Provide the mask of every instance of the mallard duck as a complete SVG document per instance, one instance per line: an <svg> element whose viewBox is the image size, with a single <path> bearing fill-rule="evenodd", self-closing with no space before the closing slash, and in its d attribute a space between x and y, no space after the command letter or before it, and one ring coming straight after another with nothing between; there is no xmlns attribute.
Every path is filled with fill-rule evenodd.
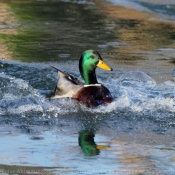
<svg viewBox="0 0 175 175"><path fill-rule="evenodd" d="M111 103L113 98L109 90L103 85L98 83L97 80L95 71L97 67L101 68L105 70L112 71L112 67L111 69L105 62L104 63L100 55L97 51L91 50L86 50L81 56L79 62L79 70L82 77L84 79L84 83L80 82L80 81L69 74L66 73L52 66L54 68L58 70L58 79L56 87L54 93L53 98L55 98L70 97L79 101L89 107L93 107L98 106L102 104Z"/></svg>

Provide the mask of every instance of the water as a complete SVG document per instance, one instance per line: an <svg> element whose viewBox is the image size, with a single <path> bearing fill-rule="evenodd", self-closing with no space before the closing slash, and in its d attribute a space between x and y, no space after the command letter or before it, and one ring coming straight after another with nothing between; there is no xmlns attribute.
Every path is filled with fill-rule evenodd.
<svg viewBox="0 0 175 175"><path fill-rule="evenodd" d="M175 129L175 94L174 90L175 86L174 78L175 74L174 63L174 13L173 8L174 2L168 1L166 5L158 1L121 1L113 1L112 6L109 2L83 1L49 1L17 1L0 1L2 5L0 9L2 13L0 27L0 42L2 42L0 65L0 168L1 174L104 174L115 174L119 175L128 174L158 174L165 175L174 174L175 170L175 149L174 145ZM98 50L104 59L115 71L107 72L97 69L97 75L98 81L106 86L114 97L114 101L110 104L96 108L88 108L70 99L49 99L50 95L53 93L57 79L57 72L49 66L53 65L81 79L78 70L78 60L83 50L92 48ZM13 18L7 14L13 14ZM164 13L163 9L169 13ZM128 7L126 9L120 6Z"/></svg>
<svg viewBox="0 0 175 175"><path fill-rule="evenodd" d="M170 80L159 85L150 77L144 73L137 71L123 72L119 70L112 74L109 74L107 78L103 79L103 73L99 77L100 81L109 88L114 97L114 101L110 104L106 106L102 106L95 109L90 109L78 104L72 100L68 99L50 100L47 96L53 91L57 76L57 72L43 62L42 65L7 61L1 61L1 71L0 75L1 83L1 94L0 107L1 119L0 123L1 141L1 168L5 169L4 165L16 165L21 166L15 169L11 167L14 172L24 167L31 167L25 170L37 171L36 167L44 167L38 171L52 171L56 174L60 172L70 173L89 174L93 173L97 174L101 171L106 174L109 173L114 174L121 171L122 173L125 162L130 162L125 172L129 175L132 171L141 172L151 171L161 173L161 171L172 171L174 164L173 158L174 154L174 116L175 110L174 91L175 83ZM77 68L77 61L71 61L72 68ZM67 67L67 63L62 63L61 67ZM81 139L81 147L79 146L78 139ZM163 159L168 155L170 156L168 160ZM101 151L97 145L102 147ZM94 164L94 169L90 168ZM150 169L149 165L154 166ZM165 145L164 140L167 140ZM99 156L93 157L97 154ZM88 139L85 138L89 135Z"/></svg>
<svg viewBox="0 0 175 175"><path fill-rule="evenodd" d="M172 0L163 1L159 0L152 0L154 1L148 0L126 0L122 1L118 0L108 0L111 2L117 5L126 7L127 8L134 9L138 11L143 11L149 13L156 14L158 18L161 18L161 20L170 21L172 21L172 23L175 19L175 2Z"/></svg>

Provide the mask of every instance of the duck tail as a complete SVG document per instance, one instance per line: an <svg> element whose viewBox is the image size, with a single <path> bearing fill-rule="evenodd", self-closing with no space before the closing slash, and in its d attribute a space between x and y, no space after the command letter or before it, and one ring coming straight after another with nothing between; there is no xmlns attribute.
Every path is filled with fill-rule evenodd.
<svg viewBox="0 0 175 175"><path fill-rule="evenodd" d="M65 76L69 76L70 75L66 73L55 67L51 65L49 66L51 67L59 72L63 73Z"/></svg>
<svg viewBox="0 0 175 175"><path fill-rule="evenodd" d="M51 65L49 65L49 66L58 71L63 72L61 70Z"/></svg>

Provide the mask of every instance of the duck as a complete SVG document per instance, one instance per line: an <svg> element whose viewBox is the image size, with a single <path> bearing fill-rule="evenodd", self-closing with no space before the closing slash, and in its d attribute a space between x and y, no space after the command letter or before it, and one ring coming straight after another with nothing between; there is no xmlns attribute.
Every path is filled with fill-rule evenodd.
<svg viewBox="0 0 175 175"><path fill-rule="evenodd" d="M96 107L100 105L111 103L113 100L113 98L109 90L103 85L99 83L98 83L96 75L96 68L100 68L105 70L108 71L112 71L113 69L104 62L101 56L97 51L93 50L87 50L82 53L82 54L79 61L79 71L81 76L84 81L85 82L82 82L76 78L69 74L53 66L50 66L58 71L58 79L52 98L62 98L67 97L72 98L83 104L88 107Z"/></svg>

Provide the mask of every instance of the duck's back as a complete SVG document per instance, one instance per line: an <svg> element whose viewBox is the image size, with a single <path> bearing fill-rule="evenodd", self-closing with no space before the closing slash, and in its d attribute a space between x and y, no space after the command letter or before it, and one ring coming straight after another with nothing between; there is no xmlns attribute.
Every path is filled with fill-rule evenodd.
<svg viewBox="0 0 175 175"><path fill-rule="evenodd" d="M83 86L78 80L70 75L60 71L58 71L58 80L57 84L55 88L54 95L52 98L58 98L69 97L73 98L71 97L78 92Z"/></svg>

